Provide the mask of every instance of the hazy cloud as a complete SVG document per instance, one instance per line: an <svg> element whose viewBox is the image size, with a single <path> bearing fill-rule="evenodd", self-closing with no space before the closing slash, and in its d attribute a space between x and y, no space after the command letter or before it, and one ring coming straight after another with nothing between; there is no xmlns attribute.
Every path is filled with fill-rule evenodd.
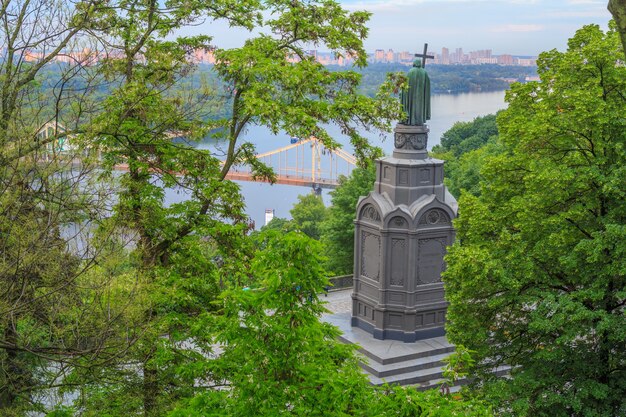
<svg viewBox="0 0 626 417"><path fill-rule="evenodd" d="M606 0L568 0L567 3L571 5L605 5L606 7L607 2Z"/></svg>
<svg viewBox="0 0 626 417"><path fill-rule="evenodd" d="M542 0L344 0L340 1L345 8L349 10L366 10L374 12L379 11L397 11L407 7L426 4L441 4L446 3L451 4L456 3L460 4L483 3L500 3L523 4L528 5L537 3ZM582 1L591 1L589 0L579 0Z"/></svg>
<svg viewBox="0 0 626 417"><path fill-rule="evenodd" d="M609 18L609 12L604 8L595 8L593 9L577 11L570 10L564 11L554 11L543 13L540 17L557 18Z"/></svg>
<svg viewBox="0 0 626 417"><path fill-rule="evenodd" d="M508 24L496 26L490 29L491 32L503 33L512 32L536 32L544 30L544 26L536 24Z"/></svg>

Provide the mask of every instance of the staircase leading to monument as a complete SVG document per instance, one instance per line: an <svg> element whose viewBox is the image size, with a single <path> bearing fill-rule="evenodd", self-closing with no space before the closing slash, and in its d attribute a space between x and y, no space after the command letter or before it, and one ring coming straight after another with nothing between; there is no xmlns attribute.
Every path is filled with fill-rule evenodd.
<svg viewBox="0 0 626 417"><path fill-rule="evenodd" d="M361 366L368 376L372 385L381 385L385 383L392 385L412 385L421 390L439 388L445 380L443 376L444 359L455 351L455 347L446 340L445 336L425 339L410 343L393 340L383 340L375 339L367 332L359 328L350 326L350 312L336 312L324 315L323 320L338 327L343 332L339 338L343 343L359 345L359 354L362 358ZM510 366L501 366L491 371L497 375L506 375L510 370ZM453 392L458 391L462 385L469 382L465 379L461 379L449 390Z"/></svg>
<svg viewBox="0 0 626 417"><path fill-rule="evenodd" d="M373 385L381 385L385 383L404 385L415 385L422 389L438 388L443 381L443 368L445 364L443 360L456 350L454 346L447 342L446 337L437 337L409 343L393 340L380 340L372 338L371 334L359 328L350 326L349 319L351 313L338 313L325 316L324 320L340 328L342 332L340 339L345 343L360 345L359 352L362 358L361 366L367 373Z"/></svg>
<svg viewBox="0 0 626 417"><path fill-rule="evenodd" d="M425 389L438 387L443 380L442 369L445 364L443 360L449 356L454 350L454 346L447 344L444 338L436 338L427 340L436 345L443 342L441 347L435 347L431 350L427 350L402 357L390 358L394 362L388 362L384 358L374 357L363 350L361 352L364 356L364 362L362 362L362 368L370 374L370 380L373 385L381 385L385 383L404 385L416 385Z"/></svg>

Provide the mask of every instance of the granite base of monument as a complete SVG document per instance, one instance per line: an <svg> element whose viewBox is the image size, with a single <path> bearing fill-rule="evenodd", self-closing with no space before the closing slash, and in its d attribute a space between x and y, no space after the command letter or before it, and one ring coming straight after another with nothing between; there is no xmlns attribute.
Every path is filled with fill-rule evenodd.
<svg viewBox="0 0 626 417"><path fill-rule="evenodd" d="M457 204L444 185L443 161L429 158L426 148L428 130L427 126L412 126L397 124L394 134L395 149L392 156L377 160L377 176L374 188L370 194L359 201L355 223L355 247L353 304L351 324L371 334L375 339L389 339L411 342L443 336L447 303L445 299L441 274L445 268L444 257L447 247L453 243L455 234L452 221L456 216Z"/></svg>

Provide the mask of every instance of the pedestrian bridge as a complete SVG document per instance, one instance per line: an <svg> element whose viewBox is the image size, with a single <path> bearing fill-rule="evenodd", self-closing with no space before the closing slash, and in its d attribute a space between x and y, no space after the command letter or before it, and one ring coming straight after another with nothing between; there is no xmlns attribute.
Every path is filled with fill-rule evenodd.
<svg viewBox="0 0 626 417"><path fill-rule="evenodd" d="M331 150L324 146L317 138L312 136L307 139L293 139L291 144L275 150L256 155L257 159L272 169L276 175L276 183L280 184L318 188L336 188L339 184L340 175L348 176L356 165L356 157L339 148ZM66 132L65 127L59 123L51 122L45 124L37 134L39 140L55 137L59 138L46 144L46 158L59 154L74 154L78 149L72 142L72 134ZM268 181L254 177L251 168L246 165L238 165L232 167L225 178L238 181ZM127 170L126 164L120 164L116 169ZM174 138L182 135L172 133L170 137Z"/></svg>
<svg viewBox="0 0 626 417"><path fill-rule="evenodd" d="M273 169L276 175L276 183L288 185L305 186L316 188L336 188L339 184L340 175L348 176L356 165L356 158L343 150L338 148L333 150L327 149L316 137L310 137L278 149L256 155L257 159ZM254 179L250 167L241 165L231 168L226 178L239 181L263 181Z"/></svg>

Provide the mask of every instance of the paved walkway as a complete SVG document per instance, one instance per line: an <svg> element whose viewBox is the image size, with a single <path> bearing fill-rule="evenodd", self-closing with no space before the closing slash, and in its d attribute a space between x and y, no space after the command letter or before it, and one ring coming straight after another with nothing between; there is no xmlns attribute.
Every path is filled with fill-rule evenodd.
<svg viewBox="0 0 626 417"><path fill-rule="evenodd" d="M326 297L322 296L320 300L327 302L325 306L332 314L351 312L352 310L352 302L351 295L353 290L354 289L350 288L348 289L329 292Z"/></svg>

